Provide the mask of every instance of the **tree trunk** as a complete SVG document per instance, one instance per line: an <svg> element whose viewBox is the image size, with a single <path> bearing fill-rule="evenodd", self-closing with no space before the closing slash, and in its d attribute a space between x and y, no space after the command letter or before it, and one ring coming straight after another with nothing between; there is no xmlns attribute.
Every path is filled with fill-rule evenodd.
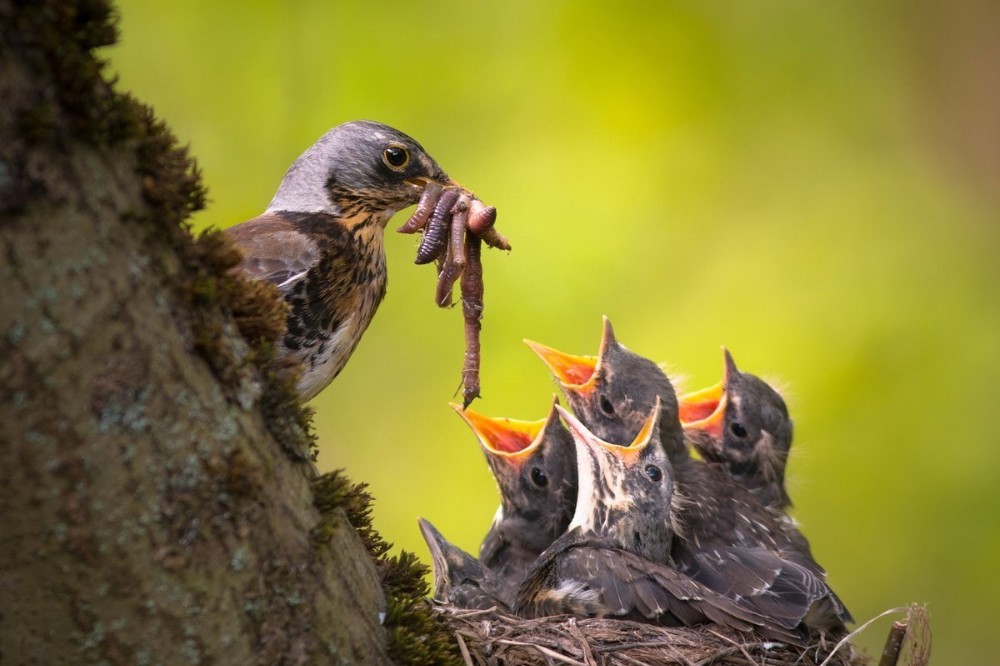
<svg viewBox="0 0 1000 666"><path fill-rule="evenodd" d="M382 626L387 608L383 572L368 551L338 500L360 496L335 479L319 477L308 457L286 453L309 447L308 419L274 368L270 344L283 313L273 293L227 274L235 256L218 234L192 239L182 220L203 202L203 192L188 156L146 108L113 91L91 49L115 40L110 9L97 1L0 2L0 410L0 466L8 480L0 498L0 662L5 664L154 663L388 663L393 638ZM316 486L330 491L324 500L313 497Z"/></svg>

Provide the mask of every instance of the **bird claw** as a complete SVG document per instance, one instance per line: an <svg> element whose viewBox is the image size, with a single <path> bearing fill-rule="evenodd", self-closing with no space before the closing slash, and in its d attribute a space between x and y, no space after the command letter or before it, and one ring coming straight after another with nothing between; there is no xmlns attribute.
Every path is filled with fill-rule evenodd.
<svg viewBox="0 0 1000 666"><path fill-rule="evenodd" d="M458 186L443 187L435 183L428 183L412 216L396 231L410 234L420 231L423 236L419 245L415 262L420 265L436 261L438 277L435 293L435 302L440 307L454 306L452 295L454 284L460 280L465 331L466 352L462 373L463 406L467 407L479 395L480 337L483 306L483 289L481 247L483 243L490 247L510 251L510 242L495 229L497 213L495 207L487 206L470 191Z"/></svg>

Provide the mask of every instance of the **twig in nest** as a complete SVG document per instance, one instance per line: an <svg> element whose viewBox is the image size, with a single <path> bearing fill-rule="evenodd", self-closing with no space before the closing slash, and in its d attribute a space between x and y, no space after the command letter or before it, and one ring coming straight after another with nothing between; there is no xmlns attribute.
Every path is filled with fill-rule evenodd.
<svg viewBox="0 0 1000 666"><path fill-rule="evenodd" d="M586 638L582 633L574 618L570 618L567 623L567 625L569 632L578 638L583 658L587 666L597 666L588 642Z"/></svg>
<svg viewBox="0 0 1000 666"><path fill-rule="evenodd" d="M895 621L891 627L881 658L879 662L879 666L895 666L897 665L908 624L904 621Z"/></svg>
<svg viewBox="0 0 1000 666"><path fill-rule="evenodd" d="M455 634L462 656L467 666L475 666L466 644L460 632L456 631Z"/></svg>

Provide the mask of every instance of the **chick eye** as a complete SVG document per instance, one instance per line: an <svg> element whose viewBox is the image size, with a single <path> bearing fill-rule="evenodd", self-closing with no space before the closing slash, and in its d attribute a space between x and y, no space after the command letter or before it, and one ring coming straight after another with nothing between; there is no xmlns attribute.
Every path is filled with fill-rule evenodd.
<svg viewBox="0 0 1000 666"><path fill-rule="evenodd" d="M599 405L601 409L605 414L609 416L613 416L615 412L613 405L610 401L605 395L601 394L599 397Z"/></svg>
<svg viewBox="0 0 1000 666"><path fill-rule="evenodd" d="M733 422L730 426L730 430L735 437L741 438L745 438L748 434L746 430L741 424L737 422Z"/></svg>
<svg viewBox="0 0 1000 666"><path fill-rule="evenodd" d="M536 486L545 487L548 482L547 476L542 468L536 467L531 468L530 476L532 481Z"/></svg>
<svg viewBox="0 0 1000 666"><path fill-rule="evenodd" d="M647 465L644 470L646 475L651 481L655 483L659 483L662 479L662 472L659 468L654 465Z"/></svg>
<svg viewBox="0 0 1000 666"><path fill-rule="evenodd" d="M400 170L406 167L410 160L409 152L404 146L393 145L384 149L383 154L383 160L387 166L395 170Z"/></svg>

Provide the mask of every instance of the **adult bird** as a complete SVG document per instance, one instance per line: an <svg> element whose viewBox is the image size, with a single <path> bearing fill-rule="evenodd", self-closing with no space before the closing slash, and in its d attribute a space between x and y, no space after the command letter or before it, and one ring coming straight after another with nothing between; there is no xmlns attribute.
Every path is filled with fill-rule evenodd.
<svg viewBox="0 0 1000 666"><path fill-rule="evenodd" d="M773 387L755 375L739 371L729 350L723 349L724 361L723 380L717 385L680 397L680 414L687 440L703 459L724 466L738 483L755 495L763 504L783 511L788 509L792 503L785 486L785 471L793 434L793 425L783 398Z"/></svg>
<svg viewBox="0 0 1000 666"><path fill-rule="evenodd" d="M345 366L385 295L387 279L383 229L396 211L418 202L427 184L454 185L447 175L415 140L395 129L373 121L351 121L326 132L290 166L266 210L260 216L225 230L244 255L239 267L248 277L277 285L289 307L287 329L280 343L280 355L291 364L302 364L297 387L303 400L309 400L327 386Z"/></svg>
<svg viewBox="0 0 1000 666"><path fill-rule="evenodd" d="M457 405L452 407L469 425L479 442L498 487L501 501L491 526L481 545L479 559L487 567L509 580L518 580L537 557L565 531L572 517L576 503L577 485L576 452L571 435L561 422L554 399L547 418L537 421L528 421L488 417Z"/></svg>

